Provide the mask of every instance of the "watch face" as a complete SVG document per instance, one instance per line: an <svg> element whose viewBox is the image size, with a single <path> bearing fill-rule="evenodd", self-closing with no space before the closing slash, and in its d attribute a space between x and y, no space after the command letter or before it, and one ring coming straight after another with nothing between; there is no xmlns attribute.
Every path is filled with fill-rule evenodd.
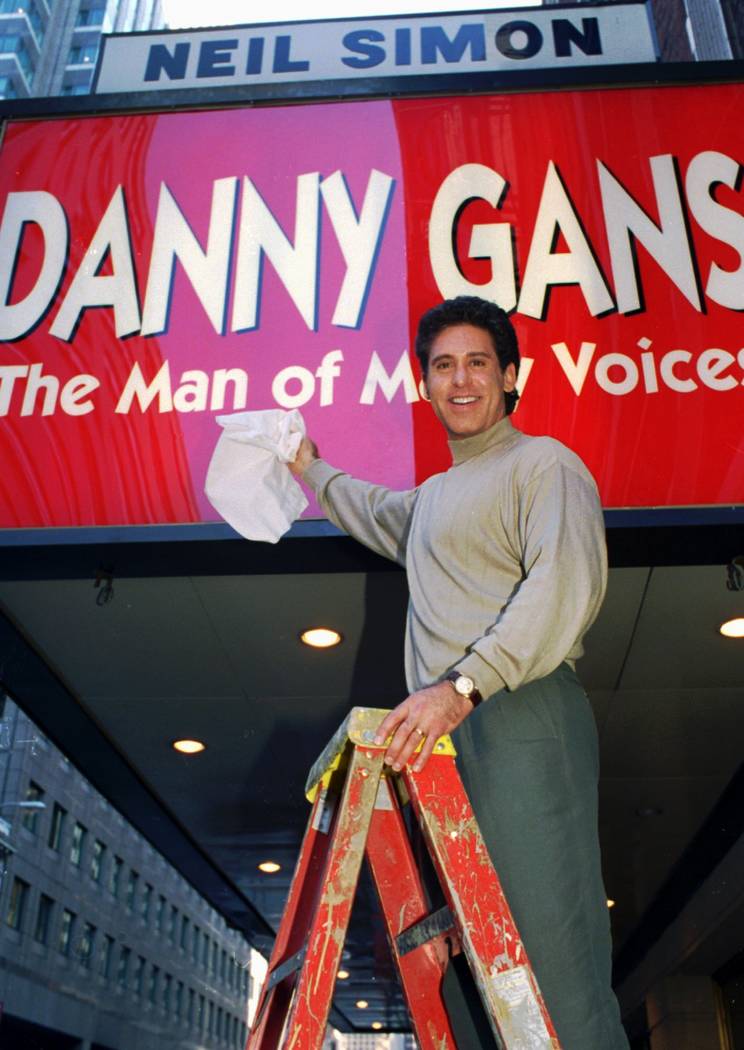
<svg viewBox="0 0 744 1050"><path fill-rule="evenodd" d="M475 690L475 684L472 678L465 675L460 675L454 683L456 691L460 694L468 697Z"/></svg>

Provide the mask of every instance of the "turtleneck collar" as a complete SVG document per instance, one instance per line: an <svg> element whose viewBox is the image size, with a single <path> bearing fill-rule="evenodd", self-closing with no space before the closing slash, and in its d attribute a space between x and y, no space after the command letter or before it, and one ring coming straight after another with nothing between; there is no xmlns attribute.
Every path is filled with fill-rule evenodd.
<svg viewBox="0 0 744 1050"><path fill-rule="evenodd" d="M514 442L519 433L513 426L509 417L505 417L486 430L472 436L455 440L449 439L448 443L452 456L454 465L459 465L489 449L505 448Z"/></svg>

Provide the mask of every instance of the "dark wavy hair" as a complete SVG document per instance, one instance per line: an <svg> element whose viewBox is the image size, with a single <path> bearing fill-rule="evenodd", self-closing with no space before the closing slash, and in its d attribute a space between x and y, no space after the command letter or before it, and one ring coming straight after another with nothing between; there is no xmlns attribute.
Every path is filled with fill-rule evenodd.
<svg viewBox="0 0 744 1050"><path fill-rule="evenodd" d="M520 358L516 334L505 311L494 303L475 296L459 296L453 299L446 300L424 313L419 322L415 343L415 351L421 366L422 374L426 377L428 369L429 356L432 344L438 335L447 328L465 324L480 328L489 333L502 371L513 362L518 373ZM505 393L505 410L508 415L515 409L519 394L515 390Z"/></svg>

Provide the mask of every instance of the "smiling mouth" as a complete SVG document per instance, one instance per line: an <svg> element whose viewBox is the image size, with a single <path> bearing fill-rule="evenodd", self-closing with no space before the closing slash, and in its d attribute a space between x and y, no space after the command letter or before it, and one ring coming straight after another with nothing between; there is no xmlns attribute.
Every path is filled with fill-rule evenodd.
<svg viewBox="0 0 744 1050"><path fill-rule="evenodd" d="M460 397L454 397L449 399L451 404L458 405L468 405L476 402L478 398L474 396L462 396Z"/></svg>

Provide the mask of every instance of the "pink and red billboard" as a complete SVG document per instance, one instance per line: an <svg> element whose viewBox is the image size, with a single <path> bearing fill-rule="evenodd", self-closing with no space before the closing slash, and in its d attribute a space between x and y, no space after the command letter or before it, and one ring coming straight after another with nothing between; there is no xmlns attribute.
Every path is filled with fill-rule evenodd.
<svg viewBox="0 0 744 1050"><path fill-rule="evenodd" d="M220 431L214 416L247 408L299 407L327 459L363 477L404 489L449 464L443 436L420 392L410 350L418 314L442 298L467 292L492 298L511 312L522 346L521 399L514 421L525 432L551 434L578 451L597 478L606 508L744 503L744 200L742 190L744 85L412 99L11 122L0 150L0 405L1 426L0 527L202 522L217 518L203 494L206 469Z"/></svg>

